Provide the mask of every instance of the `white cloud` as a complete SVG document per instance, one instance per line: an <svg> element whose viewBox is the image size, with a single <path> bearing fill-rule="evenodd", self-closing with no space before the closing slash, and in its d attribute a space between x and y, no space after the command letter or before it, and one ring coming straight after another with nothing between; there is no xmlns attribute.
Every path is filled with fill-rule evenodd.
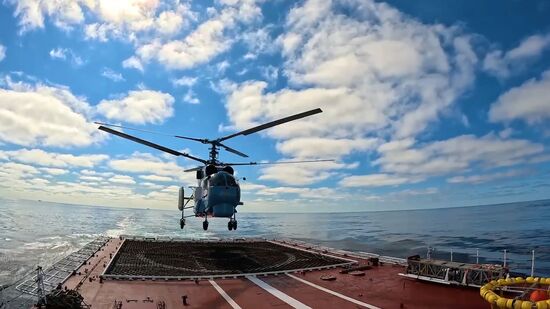
<svg viewBox="0 0 550 309"><path fill-rule="evenodd" d="M430 188L420 189L408 189L391 193L390 196L399 197L415 196L426 195L431 195L439 193L439 189L435 187L428 187Z"/></svg>
<svg viewBox="0 0 550 309"><path fill-rule="evenodd" d="M109 119L119 120L124 122L140 124L151 123L161 123L167 118L173 116L173 108L174 98L169 94L161 92L148 90L139 90L137 91L130 91L127 96L120 99L110 100L102 100L97 106L97 111Z"/></svg>
<svg viewBox="0 0 550 309"><path fill-rule="evenodd" d="M169 176L183 171L183 169L174 162L170 161L168 162L161 160L161 159L150 154L134 153L130 158L124 159L117 159L109 161L108 165L113 169L119 171L129 172L136 173L148 173L154 170L156 174L165 176Z"/></svg>
<svg viewBox="0 0 550 309"><path fill-rule="evenodd" d="M178 33L187 24L188 20L194 19L194 15L190 10L189 5L175 1L171 3L162 3L157 0L138 0L120 1L100 0L94 11L102 22L97 24L93 28L88 30L89 38L104 40L109 36L120 38L134 38L141 35L146 35L152 32L154 36L164 36L169 37ZM165 11L160 9L165 7Z"/></svg>
<svg viewBox="0 0 550 309"><path fill-rule="evenodd" d="M114 173L110 172L100 172L93 170L92 170L85 169L80 171L80 174L89 176L108 177L114 176Z"/></svg>
<svg viewBox="0 0 550 309"><path fill-rule="evenodd" d="M120 82L125 81L125 80L121 73L116 72L113 70L109 68L104 68L101 75L104 77L109 79L115 82Z"/></svg>
<svg viewBox="0 0 550 309"><path fill-rule="evenodd" d="M82 175L78 178L81 180L95 182L103 181L104 179L103 177L97 176Z"/></svg>
<svg viewBox="0 0 550 309"><path fill-rule="evenodd" d="M84 60L80 57L75 54L71 49L57 47L59 48L57 48L50 50L49 54L51 59L69 60L73 66L80 66L84 64Z"/></svg>
<svg viewBox="0 0 550 309"><path fill-rule="evenodd" d="M193 77L184 76L178 79L172 80L172 84L175 86L180 86L191 87L196 84L196 83L198 79L199 78Z"/></svg>
<svg viewBox="0 0 550 309"><path fill-rule="evenodd" d="M137 53L142 62L147 62L154 58L156 59L168 69L186 69L206 62L215 56L228 49L230 45L230 39L224 37L223 32L226 26L225 21L218 19L212 19L202 24L192 33L183 40L176 40L161 44L157 42L146 44L138 48Z"/></svg>
<svg viewBox="0 0 550 309"><path fill-rule="evenodd" d="M51 175L57 175L55 176L67 174L68 172L67 170L56 168L40 168L40 170Z"/></svg>
<svg viewBox="0 0 550 309"><path fill-rule="evenodd" d="M32 177L36 174L40 174L40 172L34 167L30 165L17 163L13 162L9 162L5 163L0 163L1 168L0 170L3 176L4 175L11 175L17 178Z"/></svg>
<svg viewBox="0 0 550 309"><path fill-rule="evenodd" d="M174 181L173 178L165 176L153 175L140 175L139 178L146 180L157 182L170 182Z"/></svg>
<svg viewBox="0 0 550 309"><path fill-rule="evenodd" d="M182 15L177 13L173 11L165 11L158 15L156 22L156 27L161 34L170 35L177 33L183 26L184 22Z"/></svg>
<svg viewBox="0 0 550 309"><path fill-rule="evenodd" d="M340 181L339 184L344 187L371 187L390 186L416 182L423 180L419 178L410 178L388 174L381 173L383 174L377 174L354 176L349 176Z"/></svg>
<svg viewBox="0 0 550 309"><path fill-rule="evenodd" d="M510 137L514 134L514 130L510 128L506 128L499 132L498 134L501 138L506 139Z"/></svg>
<svg viewBox="0 0 550 309"><path fill-rule="evenodd" d="M99 0L67 0L51 1L29 0L8 0L7 2L15 7L14 16L18 18L21 32L32 30L38 28L43 28L47 17L56 26L67 31L78 25L82 25L87 38L105 41L110 37L126 40L134 41L141 37L149 37L154 36L170 37L179 33L181 29L187 25L189 20L195 20L195 15L190 9L190 5L186 3L181 3L174 1L163 3L157 0L129 0L121 1Z"/></svg>
<svg viewBox="0 0 550 309"><path fill-rule="evenodd" d="M115 33L119 36L122 36L122 34L118 32L116 32L117 28L114 25L96 23L92 23L85 26L85 31L84 29L85 37L88 39L92 39L97 40L103 42L107 42L109 33Z"/></svg>
<svg viewBox="0 0 550 309"><path fill-rule="evenodd" d="M144 70L143 66L141 62L137 57L133 56L123 61L122 66L125 68L133 68L143 72Z"/></svg>
<svg viewBox="0 0 550 309"><path fill-rule="evenodd" d="M216 64L216 69L218 73L218 74L222 74L228 69L230 65L228 61L226 60L224 60Z"/></svg>
<svg viewBox="0 0 550 309"><path fill-rule="evenodd" d="M279 70L277 67L269 65L270 66L262 67L261 70L261 74L264 78L266 82L267 80L269 83L273 83L277 81L279 74Z"/></svg>
<svg viewBox="0 0 550 309"><path fill-rule="evenodd" d="M420 182L430 177L460 173L471 171L489 170L500 167L535 163L548 160L544 155L544 146L526 140L502 138L490 133L482 137L478 137L471 135L463 135L441 141L435 141L417 145L413 139L397 140L383 144L378 147L379 158L373 161L373 166L379 166L381 173L362 175L347 176L338 183L343 187L370 187L393 186ZM490 173L470 176L456 176L448 179L448 183L480 183L508 177L518 176L526 172L522 170L514 170L507 172Z"/></svg>
<svg viewBox="0 0 550 309"><path fill-rule="evenodd" d="M328 198L332 200L345 198L345 196L334 189L325 187L313 188L291 187L266 187L262 188L258 188L255 192L256 195L265 196L273 196L296 195L300 198L309 199L326 199Z"/></svg>
<svg viewBox="0 0 550 309"><path fill-rule="evenodd" d="M257 58L257 55L249 52L242 57L246 60L252 60Z"/></svg>
<svg viewBox="0 0 550 309"><path fill-rule="evenodd" d="M122 184L126 184L129 185L134 184L136 183L134 179L132 177L124 175L116 175L112 177L107 180L114 183Z"/></svg>
<svg viewBox="0 0 550 309"><path fill-rule="evenodd" d="M196 184L195 173L188 173L184 172L184 168L178 165L175 159L166 159L146 153L134 153L131 157L127 158L110 160L107 165L114 170L128 173L143 174L149 174L153 171L155 176L170 177L176 181L184 182L186 184L192 185ZM149 177L154 175L150 175L148 176L144 176L146 180L154 180ZM158 177L153 177L155 178L160 181Z"/></svg>
<svg viewBox="0 0 550 309"><path fill-rule="evenodd" d="M6 47L0 44L0 60L1 62L4 58L5 60L6 54Z"/></svg>
<svg viewBox="0 0 550 309"><path fill-rule="evenodd" d="M277 150L286 156L300 159L311 158L338 159L344 155L348 155L356 151L364 151L372 149L376 146L377 140L374 138L364 139L341 139L319 138L313 137L311 138L304 137L300 138L294 138L286 140L277 144Z"/></svg>
<svg viewBox="0 0 550 309"><path fill-rule="evenodd" d="M274 53L277 49L277 44L272 36L271 37L270 30L271 26L267 26L256 30L249 31L242 33L240 37L243 42L248 46L248 50L253 52L246 53L243 59L253 59L257 58L259 54L266 53Z"/></svg>
<svg viewBox="0 0 550 309"><path fill-rule="evenodd" d="M476 184L494 181L509 178L515 178L519 176L523 176L527 175L532 172L528 170L509 170L509 171L493 173L464 176L458 176L452 177L447 179L447 182L452 183L465 183Z"/></svg>
<svg viewBox="0 0 550 309"><path fill-rule="evenodd" d="M73 25L81 23L84 19L84 15L82 10L80 1L76 0L44 1L36 0L8 0L7 3L15 6L14 16L19 17L19 23L22 32L28 31L37 28L44 28L44 17L46 16L50 17L55 25L63 29L70 29Z"/></svg>
<svg viewBox="0 0 550 309"><path fill-rule="evenodd" d="M49 54L52 59L61 59L65 60L67 57L68 50L63 48L58 48L50 50Z"/></svg>
<svg viewBox="0 0 550 309"><path fill-rule="evenodd" d="M7 89L0 88L0 141L27 146L35 145L56 146L66 147L71 146L87 146L101 139L101 135L93 124L88 121L88 117L91 113L91 108L84 98L75 97L67 88L46 86L40 84L32 85L21 83L13 83L9 77L6 79Z"/></svg>
<svg viewBox="0 0 550 309"><path fill-rule="evenodd" d="M160 3L158 0L137 0L119 1L99 0L96 5L96 10L103 21L115 24L131 24L136 23L133 27L137 28L142 27L146 27L149 22L149 18L153 15Z"/></svg>
<svg viewBox="0 0 550 309"><path fill-rule="evenodd" d="M249 23L261 16L261 11L254 1L248 0L244 0L231 3L222 0L221 4L225 5L219 12L214 10L212 17L199 25L188 35L185 38L163 42L157 39L142 45L136 50L136 54L142 63L156 60L168 69L187 69L207 62L228 49L234 40L225 33L233 29L240 23Z"/></svg>
<svg viewBox="0 0 550 309"><path fill-rule="evenodd" d="M263 180L267 180L274 181L281 184L297 186L308 185L320 182L327 179L332 176L336 175L336 170L356 168L358 164L345 164L337 162L332 162L328 162L308 163L292 164L274 165L263 168L260 171L261 175L258 179Z"/></svg>
<svg viewBox="0 0 550 309"><path fill-rule="evenodd" d="M39 199L80 204L103 205L129 207L166 207L173 208L177 199L177 191L175 186L162 186L149 182L137 183L133 176L116 174L108 170L105 171L106 166L93 167L101 170L84 169L78 172L67 172L68 168L36 167L31 165L13 162L0 162L0 192L2 197L13 198ZM18 153L10 153L8 157L5 152L0 152L0 160L9 160ZM134 158L139 157L155 162L156 159L149 155L135 153ZM58 161L53 163L47 162L42 164L48 166L64 165ZM171 166L165 163L163 171L167 172ZM42 165L36 162L41 160L32 160L30 164ZM182 178L175 174L175 177L185 183ZM162 200L153 197L163 195ZM145 167L152 167L146 163ZM172 168L172 173L176 170Z"/></svg>
<svg viewBox="0 0 550 309"><path fill-rule="evenodd" d="M494 122L505 121L511 121L516 119L523 120L531 124L538 123L543 123L550 118L550 87L550 70L543 73L541 79L531 79L519 86L511 89L500 96L491 106L489 113L489 119Z"/></svg>
<svg viewBox="0 0 550 309"><path fill-rule="evenodd" d="M190 89L189 88L183 98L183 101L190 104L200 104L200 100L196 97L196 93Z"/></svg>
<svg viewBox="0 0 550 309"><path fill-rule="evenodd" d="M0 156L3 155L11 160L35 165L51 167L61 167L65 168L72 167L84 167L91 168L108 159L108 155L96 154L90 154L76 155L64 153L47 152L41 149L18 149L20 150L6 151L0 150ZM55 169L45 169L43 170L50 171Z"/></svg>
<svg viewBox="0 0 550 309"><path fill-rule="evenodd" d="M291 139L317 139L326 141L326 145L346 142L346 147L325 154L338 156L347 155L346 151L369 151L370 147L351 147L350 141L368 140L376 136L413 137L423 132L444 113L450 111L453 102L473 84L475 67L478 61L468 35L462 33L460 27L447 27L440 25L427 25L405 15L385 4L373 1L346 1L336 2L311 0L295 6L289 13L283 33L277 40L281 46L284 63L282 73L289 79L289 87L270 92L267 83L262 81L249 81L228 86L226 106L230 124L235 129L244 129L258 124L318 107L322 108L323 113L270 129L266 134L279 140L279 150L294 155L311 153L310 143L301 145ZM354 14L342 14L351 10ZM322 144L320 149L328 149Z"/></svg>
<svg viewBox="0 0 550 309"><path fill-rule="evenodd" d="M140 185L148 188L152 190L158 190L163 188L163 186L161 185L149 182L142 182L144 183L140 183Z"/></svg>
<svg viewBox="0 0 550 309"><path fill-rule="evenodd" d="M501 78L506 78L518 71L522 69L527 65L528 61L537 59L542 53L550 48L550 34L544 35L533 35L526 38L516 47L506 52L499 50L494 50L487 54L483 63L483 69L494 76Z"/></svg>
<svg viewBox="0 0 550 309"><path fill-rule="evenodd" d="M413 176L424 177L442 175L467 171L473 168L487 169L505 166L510 166L522 163L528 163L528 160L536 155L541 154L544 150L543 146L526 140L518 139L503 139L491 134L480 137L466 135L458 136L447 140L430 142L423 145L414 146L411 140L392 142L381 145L378 150L381 156L372 163L379 166L382 171L402 176Z"/></svg>

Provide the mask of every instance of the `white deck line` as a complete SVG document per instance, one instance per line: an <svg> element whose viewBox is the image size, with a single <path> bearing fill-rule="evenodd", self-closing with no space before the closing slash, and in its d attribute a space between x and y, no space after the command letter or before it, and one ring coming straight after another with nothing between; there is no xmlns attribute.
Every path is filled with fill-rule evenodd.
<svg viewBox="0 0 550 309"><path fill-rule="evenodd" d="M107 270L109 270L115 258L118 254L122 247L125 243L126 242L126 238L123 238L121 243L116 250L109 262L100 275L100 277L106 276ZM110 238L109 241L116 241L116 238Z"/></svg>
<svg viewBox="0 0 550 309"><path fill-rule="evenodd" d="M305 309L310 309L312 308L308 306L291 297L288 295L277 289L276 289L265 282L261 280L254 276L247 276L247 280L248 279L263 289L279 299L283 301L294 308Z"/></svg>
<svg viewBox="0 0 550 309"><path fill-rule="evenodd" d="M286 275L290 277L303 283L323 291L343 299L361 306L372 309L382 309L380 308L360 301L344 295L323 287L290 274Z"/></svg>
<svg viewBox="0 0 550 309"><path fill-rule="evenodd" d="M213 280L209 280L210 283L218 292L231 306L232 308L237 309L242 309L224 290Z"/></svg>

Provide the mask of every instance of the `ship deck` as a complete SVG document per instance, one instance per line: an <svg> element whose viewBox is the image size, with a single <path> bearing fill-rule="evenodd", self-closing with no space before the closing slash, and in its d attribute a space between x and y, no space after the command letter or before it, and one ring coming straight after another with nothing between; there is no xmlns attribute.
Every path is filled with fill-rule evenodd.
<svg viewBox="0 0 550 309"><path fill-rule="evenodd" d="M319 251L303 244L293 244L277 241L211 241L199 242L110 239L103 247L62 284L68 288L77 289L92 308L116 308L115 303L121 304L121 308L255 308L407 308L487 308L477 289L446 286L403 278L397 274L405 271L405 266L386 262L355 273L341 273L342 267L354 267L369 264L368 258L338 251ZM224 250L228 257L227 263L217 261L224 258ZM332 276L334 280L323 280L325 276Z"/></svg>
<svg viewBox="0 0 550 309"><path fill-rule="evenodd" d="M299 270L313 270L346 265L355 263L355 261L325 254L319 254L267 241L203 241L199 242L181 241L143 240L125 239L103 275L104 278L125 279L210 279L220 277L233 277L254 274L271 274Z"/></svg>

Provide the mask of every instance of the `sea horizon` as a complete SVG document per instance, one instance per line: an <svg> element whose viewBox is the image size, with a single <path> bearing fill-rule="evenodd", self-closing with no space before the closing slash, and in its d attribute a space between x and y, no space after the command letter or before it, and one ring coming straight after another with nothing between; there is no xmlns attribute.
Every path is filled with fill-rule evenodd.
<svg viewBox="0 0 550 309"><path fill-rule="evenodd" d="M238 213L239 228L235 231L227 231L227 221L222 218L212 218L208 232L203 230L201 218L189 218L184 230L179 227L179 213L177 209L158 211L109 207L77 206L68 204L10 201L0 202L0 236L0 284L25 275L38 265L47 267L101 235L113 237L126 235L196 239L257 238L280 239L292 239L348 251L367 252L402 258L417 254L425 257L428 247L435 249L431 257L449 260L452 250L454 261L475 262L478 249L480 263L503 264L503 250L507 249L508 263L514 272L530 273L532 249L536 251L535 275L550 275L550 237L547 233L547 223L550 219L550 199L515 203L498 204L486 207L462 207L416 210L325 213Z"/></svg>
<svg viewBox="0 0 550 309"><path fill-rule="evenodd" d="M345 213L349 214L354 213L369 213L390 212L413 211L440 210L447 209L467 208L484 207L492 207L523 203L533 206L532 205L539 202L545 202L550 201L550 197L548 198L529 200L522 200L510 202L483 204L472 204L457 206L449 206L433 207L402 209L378 210L346 211L347 210L337 211L318 211L298 212L278 211L250 211L239 209L239 213L256 214L300 214L319 213L324 214ZM0 197L0 201L4 200L7 201L23 201L44 203L82 207L93 207L111 209L122 209L129 210L136 209L143 210L174 211L178 211L176 204L173 209L163 208L137 207L127 207L111 206L87 204L83 204L60 202L32 199L8 199Z"/></svg>

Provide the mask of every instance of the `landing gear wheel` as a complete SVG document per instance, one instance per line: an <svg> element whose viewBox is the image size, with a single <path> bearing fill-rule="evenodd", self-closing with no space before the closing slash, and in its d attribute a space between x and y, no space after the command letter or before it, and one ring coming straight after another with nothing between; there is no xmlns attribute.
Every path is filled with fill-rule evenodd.
<svg viewBox="0 0 550 309"><path fill-rule="evenodd" d="M236 230L237 230L237 221L235 221L237 220L233 221L233 229Z"/></svg>
<svg viewBox="0 0 550 309"><path fill-rule="evenodd" d="M203 228L205 231L208 230L208 221L204 221L203 224Z"/></svg>
<svg viewBox="0 0 550 309"><path fill-rule="evenodd" d="M231 230L229 231L233 230L233 226L232 221L229 221L228 224L228 230Z"/></svg>
<svg viewBox="0 0 550 309"><path fill-rule="evenodd" d="M183 229L185 225L185 219L181 218L183 219L180 219L180 228Z"/></svg>

